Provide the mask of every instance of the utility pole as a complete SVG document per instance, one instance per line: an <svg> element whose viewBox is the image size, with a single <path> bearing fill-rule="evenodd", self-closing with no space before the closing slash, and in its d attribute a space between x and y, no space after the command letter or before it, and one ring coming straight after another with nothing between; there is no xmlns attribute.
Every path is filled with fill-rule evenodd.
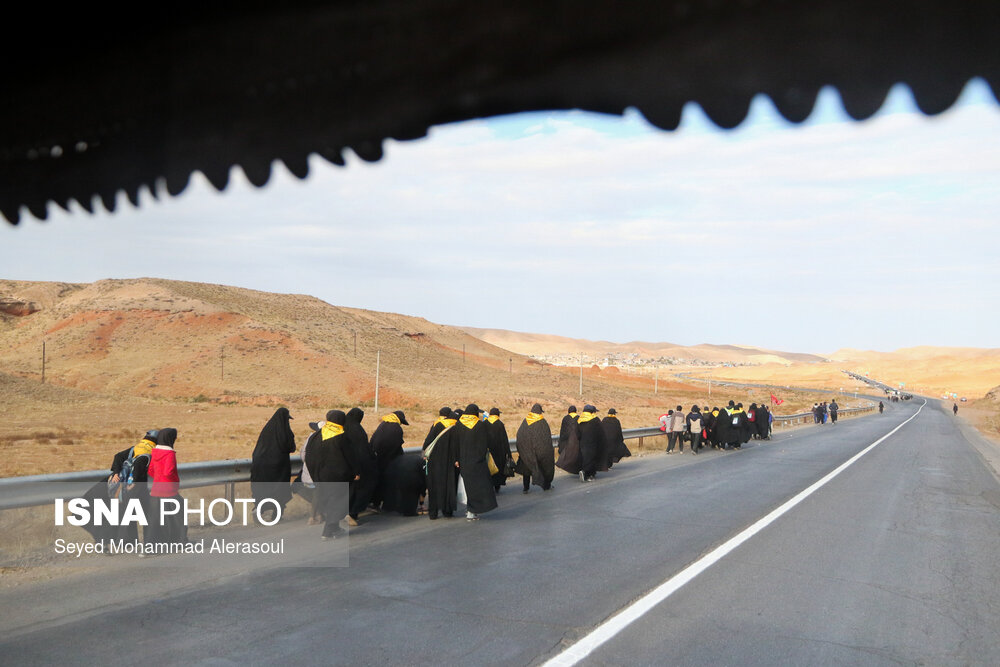
<svg viewBox="0 0 1000 667"><path fill-rule="evenodd" d="M46 348L46 344L43 340L42 347L42 366L41 381L43 385L45 382Z"/></svg>
<svg viewBox="0 0 1000 667"><path fill-rule="evenodd" d="M711 379L709 379L708 382L708 393L710 397L711 395Z"/></svg>
<svg viewBox="0 0 1000 667"><path fill-rule="evenodd" d="M380 362L380 350L378 350L377 353L376 369L375 388L375 405L374 407L376 416L378 415L379 397L379 384Z"/></svg>

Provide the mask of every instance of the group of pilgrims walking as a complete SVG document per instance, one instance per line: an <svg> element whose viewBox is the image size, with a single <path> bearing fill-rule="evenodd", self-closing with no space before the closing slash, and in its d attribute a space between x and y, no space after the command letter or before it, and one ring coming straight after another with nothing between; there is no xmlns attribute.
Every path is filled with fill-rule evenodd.
<svg viewBox="0 0 1000 667"><path fill-rule="evenodd" d="M660 416L660 430L665 432L668 438L666 454L673 454L677 445L677 452L683 452L685 442L689 442L692 455L707 447L726 450L739 449L752 439L769 440L773 425L773 415L766 405L753 403L745 410L742 404L731 400L722 408L693 405L686 415L680 405Z"/></svg>
<svg viewBox="0 0 1000 667"><path fill-rule="evenodd" d="M454 517L462 501L466 508L465 518L472 522L498 507L497 495L510 478L521 475L524 495L534 486L551 492L556 466L587 483L632 454L624 442L622 426L613 407L601 419L595 406L588 404L580 412L572 404L562 418L556 443L541 404L535 403L515 431L516 460L511 450L508 431L496 406L485 413L474 403L462 409L442 407L424 439L420 452L404 452L404 427L409 425L402 409L384 415L370 437L361 423L366 413L360 408L327 411L324 420L310 423L311 432L301 450L302 468L293 480L291 454L297 450L288 408L278 408L262 429L252 453L250 490L258 507L269 507L264 517L268 522L281 514L296 492L311 504L309 524L323 524L321 537L328 540L346 532L341 524L356 527L363 512L397 512L406 516L427 515L430 520ZM660 417L661 429L668 437L667 453L682 452L686 440L695 454L705 447L733 450L752 439L769 439L773 417L765 405L752 404L748 410L731 400L725 408L692 407L686 414L680 405ZM175 451L177 430L171 428L148 431L139 444L116 454L108 481L99 483L92 493L113 495L123 488L141 487L149 504L179 499L179 480ZM187 540L183 524L162 525L144 538L163 542ZM345 483L349 492L344 516L344 500L335 483ZM135 538L133 525L123 537ZM94 533L95 540L110 537Z"/></svg>
<svg viewBox="0 0 1000 667"><path fill-rule="evenodd" d="M551 492L556 466L588 482L631 453L626 446L615 408L601 420L594 405L586 405L581 414L571 405L560 427L557 450L541 404L535 403L516 430L516 461L511 450L509 434L496 407L484 413L475 403L459 409L443 406L425 437L421 452L405 453L403 427L409 424L402 409L383 416L370 438L361 423L365 413L358 406L347 412L330 410L323 421L309 423L312 432L302 448L302 473L276 494L274 484L291 479L290 453L296 451L287 408L279 408L262 430L253 453L251 469L251 492L258 503L268 498L283 509L296 491L312 504L309 523L323 523L322 539L332 539L345 532L340 523L355 527L364 511L397 512L409 516L425 514L432 520L454 517L462 500L466 506L465 518L472 522L498 507L497 495L510 477L522 476L522 493L528 494L534 485ZM330 482L349 483L348 512L344 517L341 503L330 490Z"/></svg>

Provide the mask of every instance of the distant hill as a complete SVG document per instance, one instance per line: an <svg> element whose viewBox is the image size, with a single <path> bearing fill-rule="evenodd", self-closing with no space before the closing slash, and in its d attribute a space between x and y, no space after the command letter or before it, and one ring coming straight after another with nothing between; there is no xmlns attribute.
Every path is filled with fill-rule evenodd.
<svg viewBox="0 0 1000 667"><path fill-rule="evenodd" d="M497 329L462 327L465 332L495 346L526 356L537 357L560 355L584 354L592 358L612 353L621 354L635 353L644 358L668 358L715 363L808 363L825 361L824 357L812 354L784 352L745 346L703 344L692 346L683 346L672 343L635 341L623 343L577 339L551 335L526 333Z"/></svg>
<svg viewBox="0 0 1000 667"><path fill-rule="evenodd" d="M78 284L0 280L0 369L14 377L40 378L42 342L46 347L46 378L51 384L106 394L264 404L291 402L321 405L370 404L374 398L376 357L380 366L380 405L434 407L446 403L455 405L472 400L514 400L518 405L544 399L560 402L573 398L577 381L565 373L481 340L457 328L435 324L419 317L337 307L307 295L278 294L218 285L145 278ZM624 400L627 381L589 371L588 392L605 400Z"/></svg>

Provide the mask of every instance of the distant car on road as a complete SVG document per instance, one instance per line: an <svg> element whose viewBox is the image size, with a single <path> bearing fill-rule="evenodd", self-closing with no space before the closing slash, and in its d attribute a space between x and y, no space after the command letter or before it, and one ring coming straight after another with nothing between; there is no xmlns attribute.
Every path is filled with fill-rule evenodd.
<svg viewBox="0 0 1000 667"><path fill-rule="evenodd" d="M967 398L965 397L961 397L960 400L960 402L967 402Z"/></svg>

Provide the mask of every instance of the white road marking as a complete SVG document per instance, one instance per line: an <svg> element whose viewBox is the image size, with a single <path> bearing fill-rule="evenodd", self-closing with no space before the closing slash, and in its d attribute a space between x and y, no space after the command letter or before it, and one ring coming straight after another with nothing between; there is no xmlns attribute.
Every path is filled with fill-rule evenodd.
<svg viewBox="0 0 1000 667"><path fill-rule="evenodd" d="M721 559L793 508L919 415L926 403L926 399L915 414L841 465L732 538L687 567L600 625L573 645L544 663L543 667L566 667L575 665L628 626Z"/></svg>

